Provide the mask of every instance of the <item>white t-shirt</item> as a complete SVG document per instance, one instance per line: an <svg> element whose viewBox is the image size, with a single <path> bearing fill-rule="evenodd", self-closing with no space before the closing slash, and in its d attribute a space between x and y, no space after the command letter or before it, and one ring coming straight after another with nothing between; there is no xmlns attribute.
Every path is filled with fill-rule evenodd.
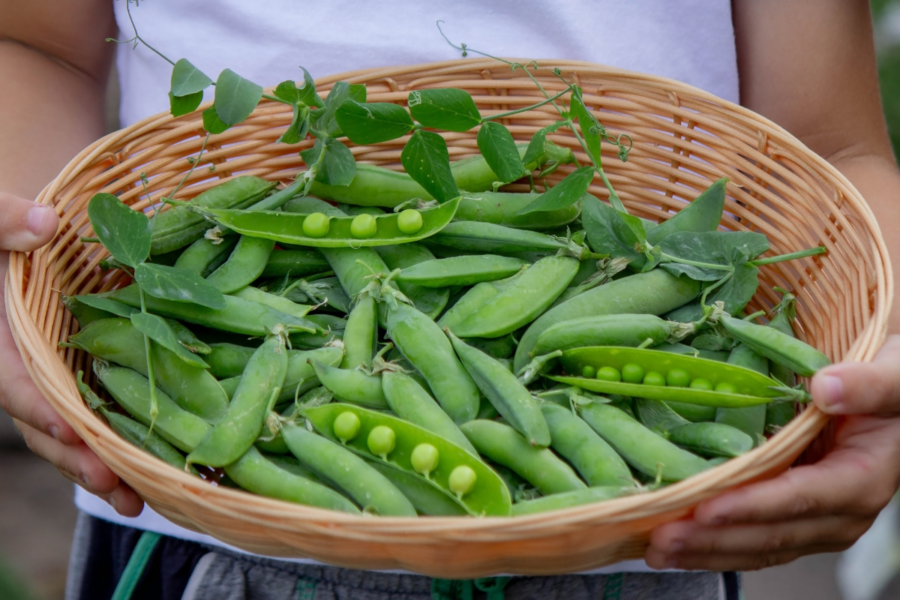
<svg viewBox="0 0 900 600"><path fill-rule="evenodd" d="M393 0L386 2L271 0L250 3L244 0L150 0L130 8L141 37L172 60L186 58L214 79L224 67L266 87L287 79L303 80L300 64L316 77L365 68L409 64L458 58L461 54L443 39L434 23L443 19L443 31L458 46L461 42L496 56L572 59L590 61L681 80L731 101L738 102L738 76L730 0L455 0L449 3L424 0ZM123 127L167 109L171 66L147 48L121 44L117 56L121 93L120 119ZM122 518L103 501L77 488L76 504L80 510L109 521L178 538L229 547L211 537L180 528L146 507L138 518ZM114 3L122 40L134 36L124 7L127 0ZM591 572L648 571L643 561L628 561Z"/></svg>

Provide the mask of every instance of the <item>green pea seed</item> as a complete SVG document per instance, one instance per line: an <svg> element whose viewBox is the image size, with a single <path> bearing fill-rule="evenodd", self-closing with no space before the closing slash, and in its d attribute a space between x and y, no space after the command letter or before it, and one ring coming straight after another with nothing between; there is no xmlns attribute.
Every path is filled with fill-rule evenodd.
<svg viewBox="0 0 900 600"><path fill-rule="evenodd" d="M383 425L378 425L371 430L367 439L367 444L370 451L374 454L386 460L388 455L394 450L396 438L395 433L391 428Z"/></svg>
<svg viewBox="0 0 900 600"><path fill-rule="evenodd" d="M712 384L708 380L701 378L697 378L692 380L689 387L692 389L707 390L712 390L713 388Z"/></svg>
<svg viewBox="0 0 900 600"><path fill-rule="evenodd" d="M582 373L583 377L588 378L595 378L596 374L596 369L592 366L587 366L583 367Z"/></svg>
<svg viewBox="0 0 900 600"><path fill-rule="evenodd" d="M333 426L335 436L345 444L355 439L359 432L361 423L359 417L352 412L348 411L340 414L335 420Z"/></svg>
<svg viewBox="0 0 900 600"><path fill-rule="evenodd" d="M436 447L428 443L421 443L414 448L410 458L411 463L415 471L426 476L436 468L439 460L439 453Z"/></svg>
<svg viewBox="0 0 900 600"><path fill-rule="evenodd" d="M358 215L352 220L350 228L351 235L356 238L371 238L377 233L377 223L376 218L372 215L363 213Z"/></svg>
<svg viewBox="0 0 900 600"><path fill-rule="evenodd" d="M691 378L688 372L682 369L676 368L669 371L666 376L666 382L668 386L675 387L686 387L690 384Z"/></svg>
<svg viewBox="0 0 900 600"><path fill-rule="evenodd" d="M473 469L466 465L461 465L453 469L450 474L448 484L450 490L460 498L467 493L472 490L477 480L477 475Z"/></svg>
<svg viewBox="0 0 900 600"><path fill-rule="evenodd" d="M732 383L726 382L721 382L715 386L715 391L718 392L729 393L733 394L737 393L737 389Z"/></svg>
<svg viewBox="0 0 900 600"><path fill-rule="evenodd" d="M662 387L666 386L666 379L664 375L658 372L650 371L646 373L643 379L643 384L648 385Z"/></svg>
<svg viewBox="0 0 900 600"><path fill-rule="evenodd" d="M305 218L302 224L303 233L309 237L316 238L320 238L327 235L330 227L330 218L322 213L312 213Z"/></svg>
<svg viewBox="0 0 900 600"><path fill-rule="evenodd" d="M402 233L411 234L418 232L423 227L423 218L419 211L412 209L406 209L401 212L398 217L398 228Z"/></svg>
<svg viewBox="0 0 900 600"><path fill-rule="evenodd" d="M613 367L605 366L597 370L596 379L600 380L613 382L617 382L621 381L621 375L619 371Z"/></svg>
<svg viewBox="0 0 900 600"><path fill-rule="evenodd" d="M640 383L644 381L645 373L645 369L641 366L635 363L627 363L622 368L622 380L627 383Z"/></svg>

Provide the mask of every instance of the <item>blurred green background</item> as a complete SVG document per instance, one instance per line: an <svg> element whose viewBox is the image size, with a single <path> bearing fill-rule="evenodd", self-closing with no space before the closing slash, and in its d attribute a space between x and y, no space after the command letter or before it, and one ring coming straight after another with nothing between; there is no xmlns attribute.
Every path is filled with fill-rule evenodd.
<svg viewBox="0 0 900 600"><path fill-rule="evenodd" d="M871 0L871 4L875 23L875 34L881 92L888 127L896 157L900 148L900 0Z"/></svg>

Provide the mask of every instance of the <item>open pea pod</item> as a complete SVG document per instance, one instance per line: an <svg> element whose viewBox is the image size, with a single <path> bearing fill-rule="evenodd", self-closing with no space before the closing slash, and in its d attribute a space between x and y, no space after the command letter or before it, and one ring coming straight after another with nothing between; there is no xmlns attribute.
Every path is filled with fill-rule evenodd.
<svg viewBox="0 0 900 600"><path fill-rule="evenodd" d="M311 215L289 212L267 211L219 210L208 211L218 223L244 235L273 240L280 243L314 247L337 248L391 245L417 241L434 235L443 229L454 217L460 200L457 198L433 208L421 210L422 226L412 233L404 233L399 227L399 214L395 213L374 216L377 231L370 237L362 238L352 235L351 227L354 217L330 217L327 233L320 237L314 237L304 234L303 223Z"/></svg>
<svg viewBox="0 0 900 600"><path fill-rule="evenodd" d="M779 383L755 371L727 363L647 349L603 346L573 349L562 353L561 362L567 373L582 373L585 366L596 368L613 367L621 372L623 366L630 363L641 365L647 371L654 371L664 374L673 369L682 369L690 375L691 380L703 379L711 383L713 387L725 383L734 387L732 392L609 381L584 377L554 376L549 379L588 390L602 393L730 408L751 406L770 402L784 397L789 391L779 387Z"/></svg>
<svg viewBox="0 0 900 600"><path fill-rule="evenodd" d="M321 434L335 441L341 442L335 432L335 420L344 413L353 413L359 420L359 427L354 436L345 442L346 447L369 460L386 464L415 476L441 492L475 516L506 516L510 513L511 499L507 488L500 476L470 452L427 430L390 415L361 408L350 404L334 403L304 410L303 414ZM391 428L395 436L395 445L386 460L370 451L367 441L372 430L380 426ZM438 452L438 463L426 478L413 468L411 457L414 449L422 443L431 444ZM451 492L449 482L451 472L458 466L467 466L476 473L476 482L469 491L460 497Z"/></svg>

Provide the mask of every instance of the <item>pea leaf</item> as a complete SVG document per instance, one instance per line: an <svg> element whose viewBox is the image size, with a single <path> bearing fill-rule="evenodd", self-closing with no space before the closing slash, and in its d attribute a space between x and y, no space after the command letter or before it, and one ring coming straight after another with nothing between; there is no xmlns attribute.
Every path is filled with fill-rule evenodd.
<svg viewBox="0 0 900 600"><path fill-rule="evenodd" d="M88 207L88 216L95 233L103 245L115 259L133 268L144 262L149 256L152 237L152 228L149 220L144 213L133 210L119 200L116 196L106 193L98 193L91 198Z"/></svg>
<svg viewBox="0 0 900 600"><path fill-rule="evenodd" d="M403 107L390 103L360 103L348 98L335 110L335 118L343 133L355 143L361 145L378 143L396 139L412 131L414 124L409 114Z"/></svg>
<svg viewBox="0 0 900 600"><path fill-rule="evenodd" d="M177 336L166 320L156 315L136 311L130 318L133 325L139 331L161 346L169 350L186 363L199 368L208 369L209 365L201 358L193 354L180 344Z"/></svg>
<svg viewBox="0 0 900 600"><path fill-rule="evenodd" d="M181 97L175 96L169 91L170 111L173 117L178 117L192 112L197 109L202 102L203 98L203 91Z"/></svg>
<svg viewBox="0 0 900 600"><path fill-rule="evenodd" d="M295 82L290 80L286 80L277 85L273 92L276 97L286 102L293 104L297 104L300 100L300 89L297 87Z"/></svg>
<svg viewBox="0 0 900 600"><path fill-rule="evenodd" d="M646 258L641 249L642 244L640 237L626 221L624 217L630 216L620 212L589 194L582 198L582 222L587 235L588 242L595 253L607 254L611 257L620 257L627 258L630 262L629 267L639 269L645 265Z"/></svg>
<svg viewBox="0 0 900 600"><path fill-rule="evenodd" d="M602 133L603 129L602 126L596 118L589 112L584 104L581 89L576 86L573 91L571 98L571 111L573 116L577 119L580 132L585 142L590 157L595 166L602 167L601 152Z"/></svg>
<svg viewBox="0 0 900 600"><path fill-rule="evenodd" d="M341 129L335 119L335 112L342 103L348 99L354 100L358 102L365 102L366 98L366 90L364 85L354 84L349 84L346 82L336 82L332 88L325 100L323 109L317 112L316 128L324 131L329 135L334 136L338 136L342 135Z"/></svg>
<svg viewBox="0 0 900 600"><path fill-rule="evenodd" d="M736 267L758 256L768 250L769 244L765 235L753 232L732 232L713 231L709 232L677 232L669 235L662 239L658 246L662 252L669 256L697 262L708 263ZM664 264L669 272L685 274L698 281L717 281L724 275L722 270L704 268L685 264L668 262Z"/></svg>
<svg viewBox="0 0 900 600"><path fill-rule="evenodd" d="M218 134L223 132L230 128L230 126L222 121L217 114L215 106L212 106L202 112L204 130L212 134Z"/></svg>
<svg viewBox="0 0 900 600"><path fill-rule="evenodd" d="M191 95L204 90L212 84L212 80L189 61L183 58L177 61L173 67L171 78L170 89L171 94L177 97L182 97Z"/></svg>
<svg viewBox="0 0 900 600"><path fill-rule="evenodd" d="M214 105L216 113L223 123L230 125L235 125L245 120L252 112L262 97L263 91L262 87L242 77L233 71L226 68L220 74L217 80Z"/></svg>
<svg viewBox="0 0 900 600"><path fill-rule="evenodd" d="M350 184L355 176L356 170L355 158L349 148L338 140L332 139L327 143L325 152L319 165L316 180L324 184L346 186ZM323 140L317 139L313 147L301 152L301 158L310 166L316 162L322 150Z"/></svg>
<svg viewBox="0 0 900 600"><path fill-rule="evenodd" d="M440 202L446 202L458 196L459 192L450 168L449 154L445 140L438 134L422 130L416 130L405 146L401 154L401 163L408 174L427 191Z"/></svg>
<svg viewBox="0 0 900 600"><path fill-rule="evenodd" d="M477 135L477 145L489 166L501 182L507 183L523 177L525 169L514 140L508 129L501 124L492 121L488 121L483 123Z"/></svg>
<svg viewBox="0 0 900 600"><path fill-rule="evenodd" d="M293 108L293 116L291 124L279 138L278 142L289 144L295 144L305 139L308 133L309 125L309 108L306 106L300 106L294 103Z"/></svg>
<svg viewBox="0 0 900 600"><path fill-rule="evenodd" d="M128 318L134 313L140 310L111 299L93 295L82 295L74 297L77 301L88 306L111 313L119 317Z"/></svg>
<svg viewBox="0 0 900 600"><path fill-rule="evenodd" d="M449 88L429 89L411 92L408 97L408 107L414 118L424 126L454 132L465 132L481 123L481 115L474 101L469 93L461 89Z"/></svg>
<svg viewBox="0 0 900 600"><path fill-rule="evenodd" d="M544 156L544 145L547 133L552 133L556 131L561 127L567 124L566 121L559 121L543 128L536 132L529 143L522 161L526 166L533 164L537 164L540 159Z"/></svg>
<svg viewBox="0 0 900 600"><path fill-rule="evenodd" d="M595 172L595 166L585 166L577 169L571 173L550 190L540 195L537 200L521 209L517 214L521 215L533 212L555 210L567 207L575 203L586 193Z"/></svg>
<svg viewBox="0 0 900 600"><path fill-rule="evenodd" d="M156 297L180 302L193 303L213 309L221 309L225 307L224 295L196 273L180 268L154 264L142 263L135 270L135 279L143 291Z"/></svg>
<svg viewBox="0 0 900 600"><path fill-rule="evenodd" d="M309 106L320 107L326 106L317 92L315 84L313 79L305 68L300 67L304 74L304 84L299 90L300 92L299 101ZM365 101L365 87L361 85L363 98L359 101Z"/></svg>
<svg viewBox="0 0 900 600"><path fill-rule="evenodd" d="M753 297L759 285L758 277L759 269L745 261L736 265L733 273L723 285L710 294L706 301L708 305L720 301L724 303L725 310L731 314L738 314ZM667 263L661 266L665 268L673 263Z"/></svg>

